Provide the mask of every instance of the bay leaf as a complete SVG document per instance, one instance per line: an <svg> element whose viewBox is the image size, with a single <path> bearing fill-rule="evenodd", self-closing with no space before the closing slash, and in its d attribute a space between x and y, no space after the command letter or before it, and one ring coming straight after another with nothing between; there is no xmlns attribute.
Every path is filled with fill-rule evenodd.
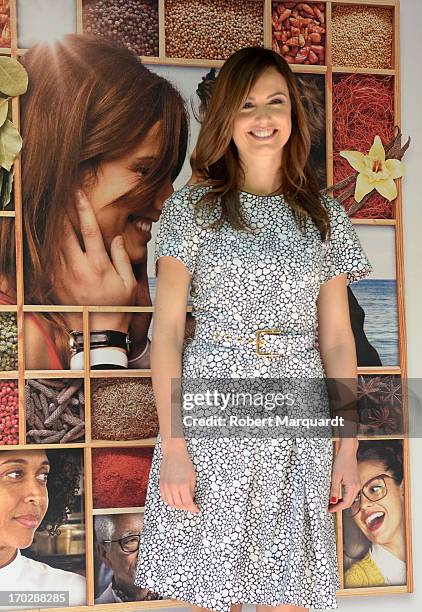
<svg viewBox="0 0 422 612"><path fill-rule="evenodd" d="M16 96L24 94L26 92L28 84L28 75L25 69L19 61L14 58L6 56L0 56L0 91L7 96Z"/></svg>
<svg viewBox="0 0 422 612"><path fill-rule="evenodd" d="M13 165L11 169L8 173L4 168L0 168L2 175L2 186L0 204L0 209L6 209L10 202L13 184L14 176L14 169Z"/></svg>
<svg viewBox="0 0 422 612"><path fill-rule="evenodd" d="M10 120L6 119L5 123L0 127L0 165L8 171L11 169L13 163L20 151L22 146L22 139L19 132Z"/></svg>
<svg viewBox="0 0 422 612"><path fill-rule="evenodd" d="M8 102L8 98L4 98L6 99L0 99L0 126L2 126L6 120L8 115L9 106Z"/></svg>

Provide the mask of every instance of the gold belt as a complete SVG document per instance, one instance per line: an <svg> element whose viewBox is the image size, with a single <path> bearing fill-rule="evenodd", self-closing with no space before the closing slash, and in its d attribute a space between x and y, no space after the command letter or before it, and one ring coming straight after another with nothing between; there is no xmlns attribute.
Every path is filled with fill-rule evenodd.
<svg viewBox="0 0 422 612"><path fill-rule="evenodd" d="M207 331L205 326L203 330L199 330L195 335L195 339L209 339L225 346L233 347L248 346L252 347L255 344L255 351L258 356L267 357L279 357L286 353L286 349L298 350L312 348L315 344L315 332L312 330L301 332L290 333L278 328L269 328L259 329L254 332L251 332L248 336L231 334L221 330L217 330L213 332ZM279 344L282 351L267 351L263 350L266 343L264 336L277 336L280 341L275 344Z"/></svg>

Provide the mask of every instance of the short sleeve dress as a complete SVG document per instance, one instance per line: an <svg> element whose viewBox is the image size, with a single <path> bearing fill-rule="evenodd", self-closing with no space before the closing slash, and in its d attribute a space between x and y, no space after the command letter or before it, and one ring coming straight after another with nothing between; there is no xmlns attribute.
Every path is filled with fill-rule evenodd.
<svg viewBox="0 0 422 612"><path fill-rule="evenodd" d="M330 437L189 437L186 442L196 473L195 500L201 511L198 515L168 505L160 497L159 474L162 457L161 440L158 434L148 485L144 519L134 585L156 591L165 598L175 598L220 612L229 612L232 603L275 605L287 604L315 608L337 609L336 591L340 586L336 550L335 516L327 511L330 491L333 445ZM305 236L297 228L292 211L282 196L259 196L244 192L239 193L243 216L254 230L253 234L235 230L227 223L217 230L204 228L200 216L195 223L193 201L202 194L187 186L172 195L164 204L155 248L155 263L162 255L180 259L191 275L192 314L196 319L195 336L182 353L182 378L322 378L325 372L315 341L317 321L317 299L321 284L340 274L346 273L348 284L363 278L373 271L352 223L341 205L334 199L322 196L330 216L331 240L323 243L315 225L309 217ZM258 329L283 329L286 341L276 357L257 354L255 340ZM268 335L263 352L275 352L271 342L278 336ZM209 213L206 222L218 218Z"/></svg>

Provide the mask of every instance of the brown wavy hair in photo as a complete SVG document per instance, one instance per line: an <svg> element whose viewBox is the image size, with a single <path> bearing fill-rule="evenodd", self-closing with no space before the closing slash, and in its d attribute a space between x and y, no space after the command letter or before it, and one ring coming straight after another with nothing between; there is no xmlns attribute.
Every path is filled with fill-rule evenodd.
<svg viewBox="0 0 422 612"><path fill-rule="evenodd" d="M305 231L306 217L311 217L318 229L323 241L329 236L329 217L320 195L318 182L315 172L310 163L311 133L296 77L285 60L272 50L260 47L246 47L232 54L222 67L213 86L207 109L204 115L194 155L190 158L193 172L198 178L197 187L208 186L212 187L195 202L197 209L207 206L217 206L216 199L221 198L221 217L208 227L218 227L226 220L236 229L248 231L248 226L240 211L239 193L243 171L236 146L232 138L234 119L246 99L252 85L267 68L275 68L286 80L291 100L292 134L283 149L281 161L282 183L273 194L282 194L290 207L300 231Z"/></svg>
<svg viewBox="0 0 422 612"><path fill-rule="evenodd" d="M147 69L134 54L125 48L88 35L69 34L52 46L44 43L36 44L21 59L29 75L29 89L21 99L21 130L23 138L22 163L25 302L29 304L54 304L54 281L65 211L70 213L71 218L77 219L74 198L82 176L95 176L100 164L129 154L138 147L151 128L161 120L160 151L147 176L141 177L137 185L113 203L126 207L128 214L134 214L150 202L169 176L174 180L180 172L186 155L189 127L188 113L183 98L170 82ZM61 315L40 315L52 322L57 347L64 363L68 363L68 335ZM0 278L6 278L14 287L15 279L4 254L15 251L14 231L2 232Z"/></svg>

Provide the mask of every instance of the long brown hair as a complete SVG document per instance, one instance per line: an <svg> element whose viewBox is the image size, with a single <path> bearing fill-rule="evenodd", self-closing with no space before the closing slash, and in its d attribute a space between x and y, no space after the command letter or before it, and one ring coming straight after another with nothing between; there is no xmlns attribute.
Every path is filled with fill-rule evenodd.
<svg viewBox="0 0 422 612"><path fill-rule="evenodd" d="M237 148L232 138L234 120L255 81L267 69L273 67L284 77L287 83L291 100L292 133L283 150L281 163L282 183L274 193L283 195L286 201L291 208L298 227L303 231L306 226L306 218L311 217L320 232L321 239L325 240L329 231L329 217L320 195L317 177L310 163L311 136L297 80L288 63L278 54L271 50L260 47L246 47L232 54L223 65L213 86L211 97L201 127L194 155L191 158L192 171L200 178L197 187L209 186L210 188L195 203L198 209L206 205L216 206L216 198L221 200L221 217L208 227L218 227L226 220L236 229L249 230L240 210L239 187L244 175L239 159Z"/></svg>
<svg viewBox="0 0 422 612"><path fill-rule="evenodd" d="M94 177L101 163L119 158L132 152L157 122L161 120L160 150L146 177L140 177L139 183L115 202L127 209L129 214L135 213L153 199L169 176L174 180L180 172L187 150L189 119L183 98L167 80L153 73L141 64L137 56L125 48L98 39L93 36L70 34L52 46L42 43L36 45L23 55L22 61L29 75L29 89L21 99L21 128L23 139L22 161L24 266L25 301L31 304L53 304L55 270L64 220L64 212L73 208L76 188L80 185L81 176L91 172ZM4 255L15 251L14 232L3 229L0 244L0 278L5 277L13 288L15 284L14 273ZM64 361L68 362L68 338L61 315L46 315L60 336L56 341Z"/></svg>

